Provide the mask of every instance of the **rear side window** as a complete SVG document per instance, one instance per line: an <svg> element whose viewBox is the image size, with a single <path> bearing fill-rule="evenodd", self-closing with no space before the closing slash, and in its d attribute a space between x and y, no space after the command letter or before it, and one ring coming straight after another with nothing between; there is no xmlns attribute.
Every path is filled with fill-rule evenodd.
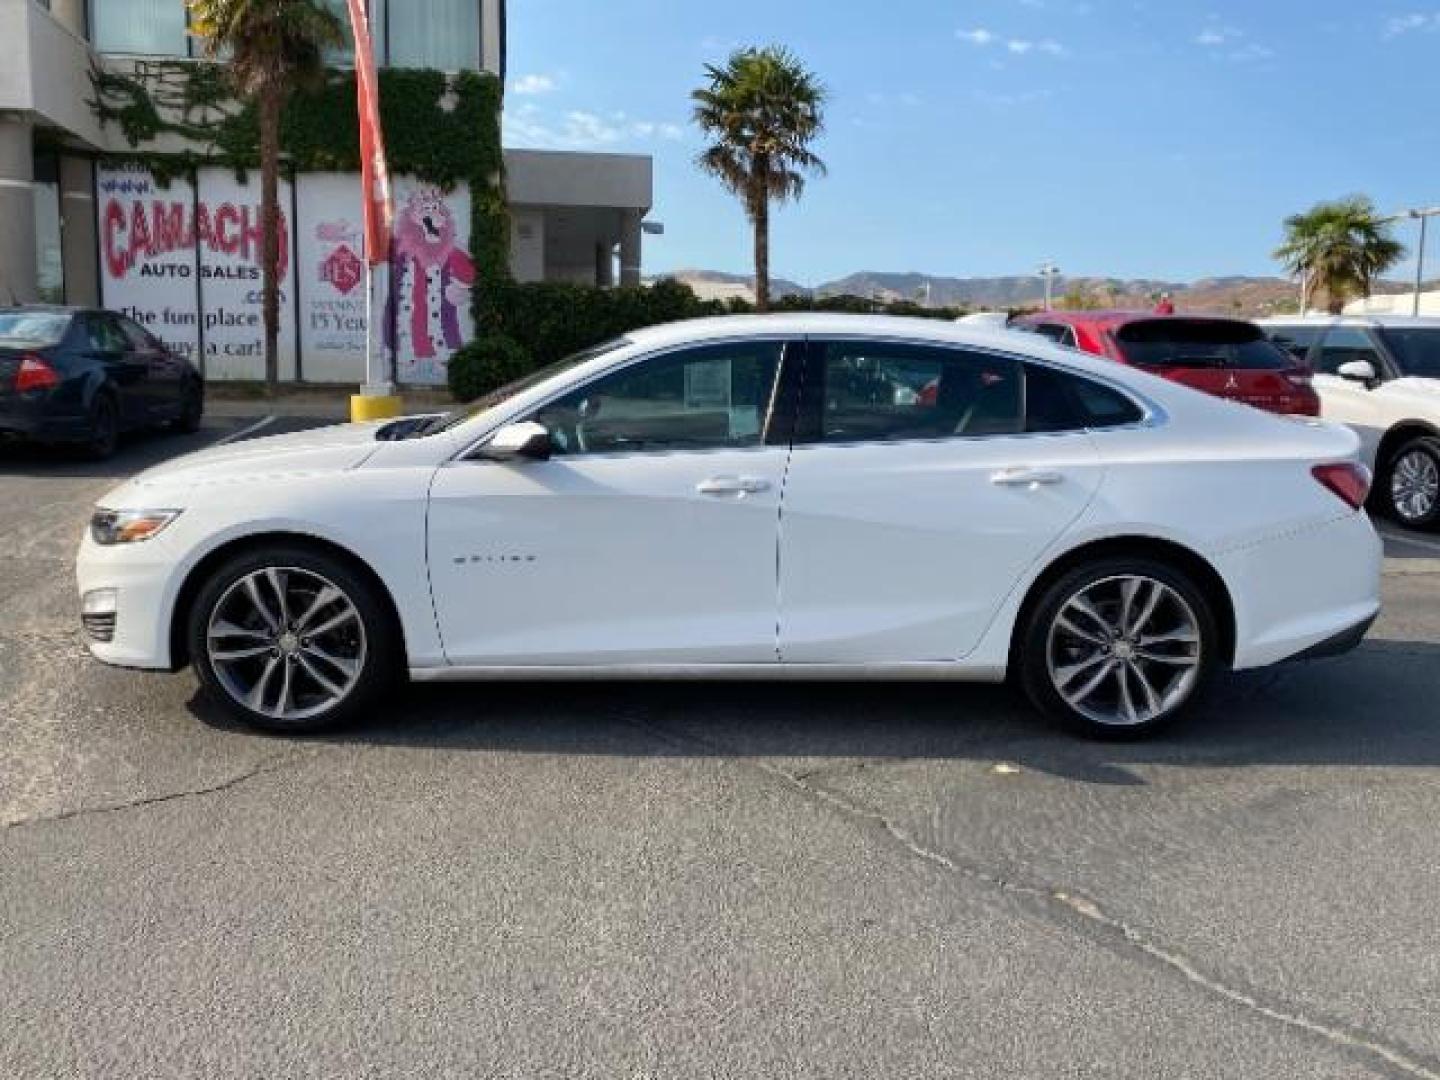
<svg viewBox="0 0 1440 1080"><path fill-rule="evenodd" d="M1266 330L1272 342L1292 355L1298 361L1302 363L1306 362L1311 348L1319 339L1323 331L1321 327L1270 327Z"/></svg>
<svg viewBox="0 0 1440 1080"><path fill-rule="evenodd" d="M1040 323L1024 327L1028 330L1061 345L1073 348L1077 347L1077 338L1073 328L1067 325L1055 323Z"/></svg>
<svg viewBox="0 0 1440 1080"><path fill-rule="evenodd" d="M1145 415L1140 407L1125 395L1085 378L1039 365L1026 365L1026 430L1035 433L1060 432L1072 430L1109 428L1140 422Z"/></svg>
<svg viewBox="0 0 1440 1080"><path fill-rule="evenodd" d="M1294 359L1266 337L1258 327L1242 321L1166 318L1132 322L1117 329L1114 337L1125 359L1138 367L1226 368L1249 370L1280 370L1294 366Z"/></svg>
<svg viewBox="0 0 1440 1080"><path fill-rule="evenodd" d="M32 346L45 346L57 344L62 340L70 324L70 315L61 313L36 311L17 310L13 311L0 311L0 342Z"/></svg>
<svg viewBox="0 0 1440 1080"><path fill-rule="evenodd" d="M825 343L824 349L818 423L822 442L859 442L1019 434L1023 429L1023 365L1013 358L957 349L867 341Z"/></svg>
<svg viewBox="0 0 1440 1080"><path fill-rule="evenodd" d="M1425 328L1389 328L1382 332L1404 375L1428 378L1440 378L1440 330Z"/></svg>

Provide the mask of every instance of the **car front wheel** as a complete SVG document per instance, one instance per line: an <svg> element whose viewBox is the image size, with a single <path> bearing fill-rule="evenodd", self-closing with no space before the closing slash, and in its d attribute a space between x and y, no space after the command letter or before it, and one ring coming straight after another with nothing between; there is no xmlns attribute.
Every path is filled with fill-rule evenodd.
<svg viewBox="0 0 1440 1080"><path fill-rule="evenodd" d="M1070 571L1048 587L1033 609L1020 641L1019 672L1026 693L1040 709L1080 733L1101 739L1146 736L1170 723L1190 705L1217 666L1219 641L1211 605L1189 577L1165 564L1141 558L1104 559Z"/></svg>
<svg viewBox="0 0 1440 1080"><path fill-rule="evenodd" d="M1389 513L1402 524L1411 528L1428 529L1440 524L1440 438L1424 436L1412 440L1400 448L1386 469L1386 481L1382 487Z"/></svg>
<svg viewBox="0 0 1440 1080"><path fill-rule="evenodd" d="M388 687L398 666L398 637L391 616L373 584L344 561L308 548L279 546L243 554L223 565L202 585L189 618L190 655L201 683L232 715L248 725L277 732L302 732L337 726L362 714Z"/></svg>

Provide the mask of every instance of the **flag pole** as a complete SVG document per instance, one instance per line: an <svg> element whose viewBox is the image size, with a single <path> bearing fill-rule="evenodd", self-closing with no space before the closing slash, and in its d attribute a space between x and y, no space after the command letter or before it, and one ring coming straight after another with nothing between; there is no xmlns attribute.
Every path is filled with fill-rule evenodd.
<svg viewBox="0 0 1440 1080"><path fill-rule="evenodd" d="M366 275L366 343L365 382L351 399L351 420L356 422L390 418L399 414L402 407L385 360L385 332L375 324L375 303L376 267L385 266L388 273L393 214L389 176L379 112L378 82L365 0L346 0L353 34L361 158L361 181L364 224Z"/></svg>

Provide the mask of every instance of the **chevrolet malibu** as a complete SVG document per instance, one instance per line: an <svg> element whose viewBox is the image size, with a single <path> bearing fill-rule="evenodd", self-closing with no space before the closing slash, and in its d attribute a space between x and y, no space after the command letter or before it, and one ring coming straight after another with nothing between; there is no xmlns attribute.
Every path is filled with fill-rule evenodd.
<svg viewBox="0 0 1440 1080"><path fill-rule="evenodd" d="M1087 735L1135 735L1159 729L1193 702L1211 676L1353 647L1379 612L1380 546L1363 508L1369 481L1351 431L1321 422L1284 419L1030 337L929 321L857 316L789 315L721 318L647 329L570 358L450 415L332 428L235 444L180 458L114 489L95 510L77 561L82 618L96 658L119 666L172 671L190 663L209 694L247 724L291 732L357 719L399 680L638 678L1013 680L1041 710Z"/></svg>

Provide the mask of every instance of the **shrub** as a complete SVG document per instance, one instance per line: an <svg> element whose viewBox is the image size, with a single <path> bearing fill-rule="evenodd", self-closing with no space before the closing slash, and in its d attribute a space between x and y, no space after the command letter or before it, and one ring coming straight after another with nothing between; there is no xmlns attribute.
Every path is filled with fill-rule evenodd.
<svg viewBox="0 0 1440 1080"><path fill-rule="evenodd" d="M499 334L490 334L468 343L451 357L448 366L449 389L455 399L463 402L475 399L529 373L535 366L526 350L512 338Z"/></svg>

